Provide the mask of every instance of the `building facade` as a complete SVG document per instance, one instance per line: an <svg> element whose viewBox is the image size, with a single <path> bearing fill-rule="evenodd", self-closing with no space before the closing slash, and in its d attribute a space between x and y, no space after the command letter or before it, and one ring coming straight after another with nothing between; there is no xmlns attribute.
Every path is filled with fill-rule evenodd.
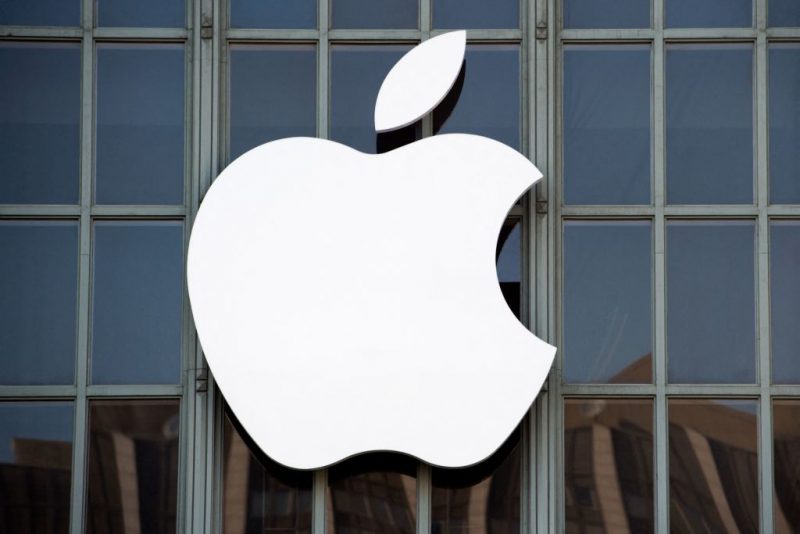
<svg viewBox="0 0 800 534"><path fill-rule="evenodd" d="M0 0L0 533L258 533L800 532L800 2L784 0ZM497 248L498 279L509 306L532 331L559 348L547 385L512 436L490 459L467 469L437 469L400 454L372 452L314 472L287 470L260 453L225 405L197 342L185 288L185 252L192 220L212 180L232 159L262 142L297 135L330 138L366 152L382 152L423 137L446 132L476 133L500 140L531 158L545 179L511 208ZM383 77L404 52L431 35L468 28L465 68L452 93L430 116L401 131L375 136L372 122L375 97Z"/></svg>

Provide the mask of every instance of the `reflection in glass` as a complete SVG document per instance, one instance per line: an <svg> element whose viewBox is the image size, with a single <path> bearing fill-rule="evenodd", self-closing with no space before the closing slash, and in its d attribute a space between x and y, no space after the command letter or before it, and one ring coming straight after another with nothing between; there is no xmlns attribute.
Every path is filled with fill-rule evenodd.
<svg viewBox="0 0 800 534"><path fill-rule="evenodd" d="M774 221L770 227L771 234L770 255L770 305L772 366L773 382L784 384L789 383L800 384L800 309L800 221Z"/></svg>
<svg viewBox="0 0 800 534"><path fill-rule="evenodd" d="M55 534L69 534L73 423L73 407L72 402L0 402L0 532L6 533L25 534L43 532Z"/></svg>
<svg viewBox="0 0 800 534"><path fill-rule="evenodd" d="M131 532L154 534L175 534L176 526L179 433L179 400L104 400L90 401L89 410L88 500L85 532L89 534L127 534Z"/></svg>
<svg viewBox="0 0 800 534"><path fill-rule="evenodd" d="M392 453L369 453L345 461L330 468L328 474L327 508L326 513L328 534L357 532L361 534L413 534L416 530L416 478L417 462L408 456Z"/></svg>
<svg viewBox="0 0 800 534"><path fill-rule="evenodd" d="M376 136L374 121L374 106L381 83L392 67L411 47L407 45L338 45L331 48L331 62L330 139L367 153L383 152L383 146L379 146L385 135ZM421 137L421 131L417 124L392 133L403 137L401 144L405 144Z"/></svg>
<svg viewBox="0 0 800 534"><path fill-rule="evenodd" d="M437 29L492 29L519 28L519 0L433 0L432 4L433 16L433 27Z"/></svg>
<svg viewBox="0 0 800 534"><path fill-rule="evenodd" d="M566 46L564 50L563 158L564 194L566 204L650 204L651 149L650 106L650 47L646 45L629 45L615 46L594 45L590 46Z"/></svg>
<svg viewBox="0 0 800 534"><path fill-rule="evenodd" d="M76 350L76 319L78 275L78 223L70 221L1 221L0 226L0 384L73 384Z"/></svg>
<svg viewBox="0 0 800 534"><path fill-rule="evenodd" d="M667 226L667 326L668 378L670 383L755 383L755 293L754 224L750 221L707 221L703 222L670 222Z"/></svg>
<svg viewBox="0 0 800 534"><path fill-rule="evenodd" d="M226 413L224 419L222 491L223 534L256 534L276 532L284 534L311 533L311 506L312 472L291 470L276 463L262 453L257 445L253 443L230 414Z"/></svg>
<svg viewBox="0 0 800 534"><path fill-rule="evenodd" d="M769 109L769 168L770 202L776 204L800 203L800 149L800 107L797 102L800 91L800 46L793 44L774 43L769 45L769 79L768 83L769 93L768 101ZM798 11L800 15L800 2L797 2Z"/></svg>
<svg viewBox="0 0 800 534"><path fill-rule="evenodd" d="M81 0L3 0L0 4L0 25L58 26L78 26L82 23L80 19L81 11Z"/></svg>
<svg viewBox="0 0 800 534"><path fill-rule="evenodd" d="M671 532L759 532L758 460L757 445L757 402L748 400L672 399L668 401L669 419L669 456L670 524Z"/></svg>
<svg viewBox="0 0 800 534"><path fill-rule="evenodd" d="M0 167L2 171L0 182L0 203L67 204L78 202L80 138L80 86L81 66L80 43L1 42L0 47L0 78L3 84L0 93Z"/></svg>
<svg viewBox="0 0 800 534"><path fill-rule="evenodd" d="M498 278L503 295L509 307L519 320L521 308L522 254L521 224L519 219L509 218L503 224L498 240L496 252L496 262Z"/></svg>
<svg viewBox="0 0 800 534"><path fill-rule="evenodd" d="M753 199L753 89L752 46L748 44L718 45L681 45L668 45L666 57L666 114L667 200L673 204L750 204Z"/></svg>
<svg viewBox="0 0 800 534"><path fill-rule="evenodd" d="M650 26L650 0L564 0L564 28L646 28Z"/></svg>
<svg viewBox="0 0 800 534"><path fill-rule="evenodd" d="M800 4L795 0L769 0L768 7L768 25L774 27L795 27L800 26Z"/></svg>
<svg viewBox="0 0 800 534"><path fill-rule="evenodd" d="M431 518L431 534L456 534L460 533L481 534L517 534L520 530L521 472L520 432L518 428L490 458L474 466L462 469L450 469L432 468Z"/></svg>
<svg viewBox="0 0 800 534"><path fill-rule="evenodd" d="M800 523L800 470L800 401L794 400L773 400L772 416L773 420L774 460L774 494L773 519L776 534L789 534L796 532L796 528Z"/></svg>
<svg viewBox="0 0 800 534"><path fill-rule="evenodd" d="M316 135L316 51L313 45L234 45L230 45L230 139L229 160L231 161L248 150L266 142L286 137Z"/></svg>
<svg viewBox="0 0 800 534"><path fill-rule="evenodd" d="M433 112L434 133L469 133L490 137L516 149L520 149L520 119L521 101L520 96L519 45L468 45L465 58L465 66L460 79L442 103Z"/></svg>
<svg viewBox="0 0 800 534"><path fill-rule="evenodd" d="M652 264L651 225L648 221L618 222L597 222L567 221L564 228L564 270L563 339L561 348L564 362L563 377L565 383L603 382L608 383L652 383Z"/></svg>
<svg viewBox="0 0 800 534"><path fill-rule="evenodd" d="M97 0L97 9L98 25L103 26L126 27L185 27L185 11L184 0Z"/></svg>
<svg viewBox="0 0 800 534"><path fill-rule="evenodd" d="M654 531L653 409L651 400L639 399L566 399L564 406L565 521L567 533L603 532L611 534L621 532L642 533Z"/></svg>
<svg viewBox="0 0 800 534"><path fill-rule="evenodd" d="M172 384L180 382L182 326L183 250L183 228L180 222L97 222L94 228L94 246L91 372L93 384Z"/></svg>
<svg viewBox="0 0 800 534"><path fill-rule="evenodd" d="M179 204L183 203L184 179L184 47L179 44L134 44L102 43L97 45L97 121L96 144L96 202L111 204Z"/></svg>
<svg viewBox="0 0 800 534"><path fill-rule="evenodd" d="M332 20L331 27L338 29L414 29L418 27L418 0L382 0L378 3L374 0L331 0L331 14Z"/></svg>
<svg viewBox="0 0 800 534"><path fill-rule="evenodd" d="M665 0L665 26L671 28L729 27L752 27L752 17L753 7L752 0Z"/></svg>
<svg viewBox="0 0 800 534"><path fill-rule="evenodd" d="M317 8L315 0L230 0L230 28L261 28L276 29L315 28L317 24Z"/></svg>

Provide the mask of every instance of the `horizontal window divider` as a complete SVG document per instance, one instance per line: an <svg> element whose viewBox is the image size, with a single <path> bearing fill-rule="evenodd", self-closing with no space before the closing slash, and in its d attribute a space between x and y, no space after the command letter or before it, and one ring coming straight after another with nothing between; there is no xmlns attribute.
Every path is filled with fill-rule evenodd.
<svg viewBox="0 0 800 534"><path fill-rule="evenodd" d="M514 204L509 211L508 214L509 217L520 217L524 216L524 208L522 205L518 204Z"/></svg>
<svg viewBox="0 0 800 534"><path fill-rule="evenodd" d="M81 206L77 205L4 205L0 207L0 218L75 218L80 216L81 212Z"/></svg>
<svg viewBox="0 0 800 534"><path fill-rule="evenodd" d="M25 39L67 39L72 40L81 38L84 32L82 28L76 27L38 27L16 26L0 26L0 39L14 39L18 38Z"/></svg>
<svg viewBox="0 0 800 534"><path fill-rule="evenodd" d="M706 397L756 397L760 395L761 389L759 385L723 384L669 384L665 386L665 391L667 396Z"/></svg>
<svg viewBox="0 0 800 534"><path fill-rule="evenodd" d="M305 41L314 41L318 40L320 36L320 31L313 29L228 29L226 33L227 40L254 40L277 41L292 41L296 40Z"/></svg>
<svg viewBox="0 0 800 534"><path fill-rule="evenodd" d="M606 397L629 396L636 396L655 397L657 391L655 384L596 384L565 384L560 387L561 394L564 396L583 396L592 397L599 396Z"/></svg>
<svg viewBox="0 0 800 534"><path fill-rule="evenodd" d="M87 396L92 397L168 397L181 396L183 393L183 386L179 385L89 385L87 388Z"/></svg>
<svg viewBox="0 0 800 534"><path fill-rule="evenodd" d="M399 40L416 41L420 41L422 37L422 32L415 29L385 30L378 30L338 29L328 31L329 40L361 41L360 40L370 41L374 40L387 41Z"/></svg>
<svg viewBox="0 0 800 534"><path fill-rule="evenodd" d="M521 41L523 37L523 32L518 29L484 30L477 29L472 30L467 30L467 37L468 41ZM447 29L445 30L436 30L431 32L432 36L443 34L454 30L451 29Z"/></svg>
<svg viewBox="0 0 800 534"><path fill-rule="evenodd" d="M177 206L133 205L96 205L91 207L91 215L101 217L168 217L177 218L184 217L187 211L185 207L181 205Z"/></svg>
<svg viewBox="0 0 800 534"><path fill-rule="evenodd" d="M668 28L663 31L664 39L672 41L714 41L714 42L731 40L742 41L754 41L758 35L758 31L753 28Z"/></svg>
<svg viewBox="0 0 800 534"><path fill-rule="evenodd" d="M664 215L668 217L735 217L749 218L756 217L759 213L759 208L755 206L737 206L715 205L713 206L699 205L673 206L664 207Z"/></svg>
<svg viewBox="0 0 800 534"><path fill-rule="evenodd" d="M767 207L767 214L772 217L786 217L790 218L795 217L800 217L800 205L775 205Z"/></svg>
<svg viewBox="0 0 800 534"><path fill-rule="evenodd" d="M800 398L800 384L776 384L769 386L770 394L774 397L794 397L796 401L798 396Z"/></svg>
<svg viewBox="0 0 800 534"><path fill-rule="evenodd" d="M646 42L651 41L656 37L656 32L651 29L565 29L560 32L561 41L627 41Z"/></svg>
<svg viewBox="0 0 800 534"><path fill-rule="evenodd" d="M790 28L768 28L766 31L767 37L768 39L795 40L800 41L800 28Z"/></svg>
<svg viewBox="0 0 800 534"><path fill-rule="evenodd" d="M190 34L190 30L179 28L94 28L93 33L94 39L109 40L187 40Z"/></svg>
<svg viewBox="0 0 800 534"><path fill-rule="evenodd" d="M33 398L69 398L77 396L77 387L73 385L0 385L0 399L6 401L16 399L30 400Z"/></svg>
<svg viewBox="0 0 800 534"><path fill-rule="evenodd" d="M571 206L563 206L560 210L561 215L565 217L583 217L594 218L617 217L629 217L650 218L655 215L655 208L651 206L578 206L575 205Z"/></svg>

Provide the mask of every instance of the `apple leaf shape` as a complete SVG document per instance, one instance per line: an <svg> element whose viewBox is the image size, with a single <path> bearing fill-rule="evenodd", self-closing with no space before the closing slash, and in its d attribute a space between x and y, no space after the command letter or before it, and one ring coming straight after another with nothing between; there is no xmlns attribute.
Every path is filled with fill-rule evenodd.
<svg viewBox="0 0 800 534"><path fill-rule="evenodd" d="M374 118L376 131L380 133L395 130L409 125L431 112L445 97L457 79L463 64L466 44L466 31L462 30L443 34L423 42L404 55L393 67L385 78L380 88L376 101Z"/></svg>

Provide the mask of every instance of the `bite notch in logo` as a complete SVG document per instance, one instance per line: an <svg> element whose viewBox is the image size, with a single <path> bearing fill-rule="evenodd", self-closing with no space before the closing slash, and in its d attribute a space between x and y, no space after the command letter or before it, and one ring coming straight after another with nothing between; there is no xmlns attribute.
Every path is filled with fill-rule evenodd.
<svg viewBox="0 0 800 534"><path fill-rule="evenodd" d="M288 138L263 144L239 157L218 176L204 198L193 227L188 254L188 287L195 323L208 364L229 406L256 444L271 458L294 469L321 468L362 452L377 450L399 451L441 467L462 467L477 463L492 454L511 433L535 399L551 365L556 349L531 334L513 315L500 292L495 263L496 241L510 206L543 175L523 155L496 141L475 135L449 134L429 137L383 154L369 155L331 141L312 138ZM458 77L464 57L465 31L436 36L411 50L391 70L380 89L375 112L376 131L389 131L411 124L431 111L445 96Z"/></svg>

